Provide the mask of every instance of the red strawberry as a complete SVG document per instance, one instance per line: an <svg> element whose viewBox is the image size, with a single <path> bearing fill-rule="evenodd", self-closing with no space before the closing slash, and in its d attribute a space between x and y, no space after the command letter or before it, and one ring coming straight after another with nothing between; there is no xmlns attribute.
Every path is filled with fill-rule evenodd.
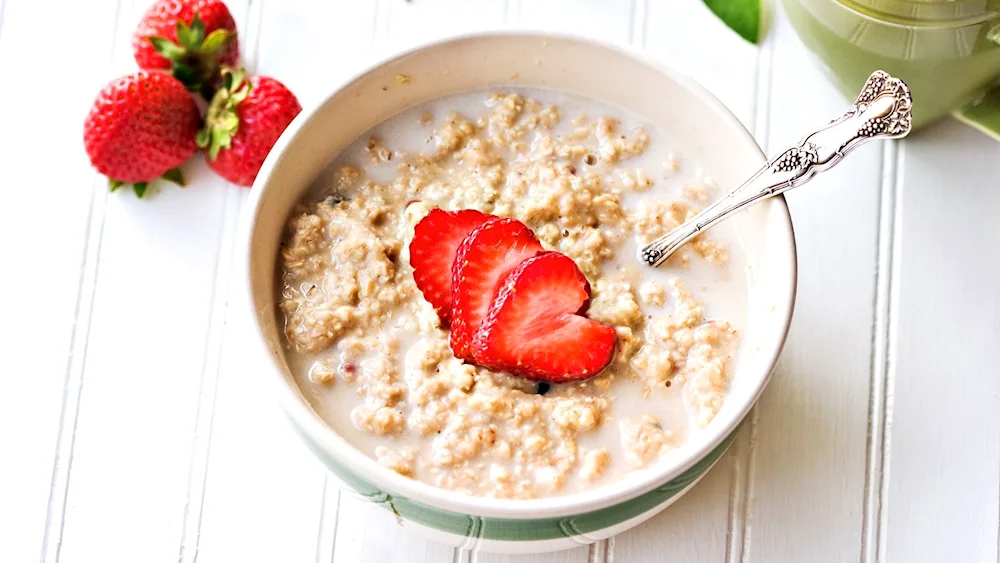
<svg viewBox="0 0 1000 563"><path fill-rule="evenodd" d="M205 127L197 134L198 145L207 150L206 159L213 170L231 182L245 186L251 186L267 155L281 134L302 109L297 99L283 84L269 77L254 76L245 81L243 71L231 71L224 68L221 88L217 91L211 102L205 120Z"/></svg>
<svg viewBox="0 0 1000 563"><path fill-rule="evenodd" d="M466 237L472 230L495 217L472 209L450 212L435 208L414 227L414 236L409 246L410 260L416 284L426 299L436 309L444 327L450 322L452 309L452 268L458 248Z"/></svg>
<svg viewBox="0 0 1000 563"><path fill-rule="evenodd" d="M220 66L239 66L239 49L236 24L230 12L221 0L159 0L152 5L143 16L132 38L134 57L141 70L164 70L170 72L191 90L211 95L210 88L216 82Z"/></svg>
<svg viewBox="0 0 1000 563"><path fill-rule="evenodd" d="M112 191L125 184L133 184L136 195L142 197L149 182L161 176L182 185L183 181L178 167L190 158L197 149L195 138L200 125L199 113L195 102L182 84L170 75L160 72L139 71L114 80L99 93L84 123L84 145L92 164L109 179Z"/></svg>
<svg viewBox="0 0 1000 563"><path fill-rule="evenodd" d="M522 262L506 279L474 339L473 350L477 363L494 370L504 370L530 379L556 383L593 377L612 361L616 339L616 329L581 316L589 303L590 285L571 258L556 252L545 252Z"/></svg>
<svg viewBox="0 0 1000 563"><path fill-rule="evenodd" d="M490 221L474 229L462 243L456 255L452 271L452 320L450 344L456 358L472 361L472 341L493 300L505 276L521 262L543 250L533 232L521 222L509 217Z"/></svg>

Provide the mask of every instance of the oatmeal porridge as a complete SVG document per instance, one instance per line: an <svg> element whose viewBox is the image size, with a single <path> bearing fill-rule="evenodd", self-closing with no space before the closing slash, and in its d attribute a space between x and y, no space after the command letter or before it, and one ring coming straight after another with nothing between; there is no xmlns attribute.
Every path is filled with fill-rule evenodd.
<svg viewBox="0 0 1000 563"><path fill-rule="evenodd" d="M536 90L508 90L444 98L407 111L377 126L345 150L317 182L315 192L292 212L281 251L279 308L283 316L289 365L305 397L330 426L359 450L401 475L467 494L506 498L529 498L565 494L609 483L666 459L718 413L729 390L746 312L746 284L742 253L734 233L724 224L688 244L657 271L643 268L634 257L638 246L674 228L718 195L714 181L676 149L670 137L620 109L576 96ZM533 231L544 248L570 257L590 283L588 318L613 328L614 354L608 367L589 379L549 384L479 367L454 357L447 326L416 286L408 253L415 225L433 209L477 211L517 219Z"/></svg>

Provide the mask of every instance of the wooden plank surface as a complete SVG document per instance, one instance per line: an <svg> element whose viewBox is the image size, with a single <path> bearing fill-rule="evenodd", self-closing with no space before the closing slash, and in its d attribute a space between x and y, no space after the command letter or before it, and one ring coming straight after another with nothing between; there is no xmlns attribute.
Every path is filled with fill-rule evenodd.
<svg viewBox="0 0 1000 563"><path fill-rule="evenodd" d="M887 359L890 378L889 405L891 424L887 432L888 477L884 558L893 561L996 561L1000 456L1000 264L997 258L1000 245L1000 147L991 139L954 121L937 124L905 142L900 159L896 226L898 262L894 274L891 332L894 348Z"/></svg>
<svg viewBox="0 0 1000 563"><path fill-rule="evenodd" d="M49 560L176 561L183 550L191 464L206 377L207 362L220 321L216 290L221 238L227 227L223 211L229 185L209 172L203 162L197 160L184 167L191 189L156 183L145 200L138 200L127 189L107 196L99 238L95 288L75 419L64 419L65 440L61 446L72 454L65 486L62 524L46 538L58 548L48 552ZM150 0L120 3L111 75L134 70L130 47L131 32ZM239 15L240 2L231 3L232 9Z"/></svg>
<svg viewBox="0 0 1000 563"><path fill-rule="evenodd" d="M799 283L794 320L784 351L769 388L758 406L748 510L748 536L744 540L746 561L806 561L820 554L840 554L836 560L859 560L866 476L866 447L879 222L882 152L876 144L860 149L836 169L787 195L795 226L799 265ZM833 91L782 15L778 14L768 38L775 43L766 136L760 137L775 154L799 140L804 134L842 113L850 103Z"/></svg>
<svg viewBox="0 0 1000 563"><path fill-rule="evenodd" d="M466 552L435 544L399 528L390 514L345 493L301 445L253 375L260 358L250 349L239 262L231 254L246 192L217 178L199 161L186 166L191 188L166 187L144 202L123 191L109 196L81 150L79 125L96 91L113 76L134 69L128 41L133 25L151 0L58 1L0 0L0 74L26 84L73 85L0 89L0 198L0 248L6 263L31 277L3 276L0 287L12 297L5 310L4 369L0 394L0 560L56 562L336 562L585 563L684 561L996 561L1000 486L1000 338L999 263L1000 146L975 131L947 121L892 147L863 149L834 172L789 195L798 240L800 285L792 332L774 378L745 433L701 484L666 512L610 541L549 556L513 557ZM698 0L410 0L230 0L250 69L280 78L310 106L371 59L420 42L474 30L513 27L562 31L633 46L695 77L724 101L772 153L845 107L779 12L762 47L747 45L717 21ZM40 22L59 43L36 40ZM40 147L65 159L51 167ZM59 60L58 75L37 60ZM41 120L26 108L45 108Z"/></svg>
<svg viewBox="0 0 1000 563"><path fill-rule="evenodd" d="M78 391L81 360L85 353L104 196L103 186L91 169L81 146L82 123L94 95L108 81L119 1L106 0L67 7L61 19L49 19L45 3L0 1L0 75L4 84L0 97L0 180L3 190L0 203L0 256L4 263L0 286L5 297L0 345L4 360L0 375L0 498L0 561L38 561L51 531L60 529L61 510L48 519L50 494L55 505L61 506L70 451L56 444L66 444L67 434L60 432L61 421L75 417L75 398ZM68 51L58 42L38 41L38 21L47 21L46 32L81 47ZM35 87L55 80L74 85L72 94L61 88ZM36 64L38 60L59 60L61 69ZM17 45L33 45L33 55L27 58ZM17 76L18 87L7 80Z"/></svg>
<svg viewBox="0 0 1000 563"><path fill-rule="evenodd" d="M241 307L246 301L239 262L234 260L229 272L225 329L219 359L217 392L210 431L210 445L204 476L203 514L199 522L191 521L197 543L193 550L200 562L296 562L331 561L338 519L339 485L308 452L255 378L255 367L267 359L252 353L249 315ZM254 0L247 15L248 63L255 72L276 77L294 91L305 108L318 103L335 82L361 67L359 60L335 56L346 51L359 54L370 51L375 5L367 2L327 2L305 11L293 3ZM363 22L344 26L335 35L328 32L332 21ZM236 206L241 208L246 191L238 190Z"/></svg>

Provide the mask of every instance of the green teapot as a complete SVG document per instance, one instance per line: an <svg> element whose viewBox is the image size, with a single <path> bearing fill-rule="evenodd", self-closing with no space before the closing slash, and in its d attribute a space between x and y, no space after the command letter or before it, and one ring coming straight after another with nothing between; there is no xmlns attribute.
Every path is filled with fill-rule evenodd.
<svg viewBox="0 0 1000 563"><path fill-rule="evenodd" d="M785 12L802 40L828 67L838 88L849 97L874 69L883 69L907 82L919 110L914 115L913 127L919 127L949 112L1000 140L1000 0L783 0Z"/></svg>

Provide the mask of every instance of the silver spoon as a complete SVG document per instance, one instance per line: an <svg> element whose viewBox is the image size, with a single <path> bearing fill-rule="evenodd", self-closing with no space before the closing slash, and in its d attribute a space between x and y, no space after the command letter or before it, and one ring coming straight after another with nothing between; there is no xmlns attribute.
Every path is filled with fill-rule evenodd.
<svg viewBox="0 0 1000 563"><path fill-rule="evenodd" d="M805 137L799 143L768 162L742 185L667 234L658 238L641 248L639 255L641 261L652 267L659 266L680 247L703 231L757 202L804 184L819 173L828 170L841 161L850 151L871 140L902 138L910 132L912 99L907 84L879 69L870 76L854 104L840 117Z"/></svg>

